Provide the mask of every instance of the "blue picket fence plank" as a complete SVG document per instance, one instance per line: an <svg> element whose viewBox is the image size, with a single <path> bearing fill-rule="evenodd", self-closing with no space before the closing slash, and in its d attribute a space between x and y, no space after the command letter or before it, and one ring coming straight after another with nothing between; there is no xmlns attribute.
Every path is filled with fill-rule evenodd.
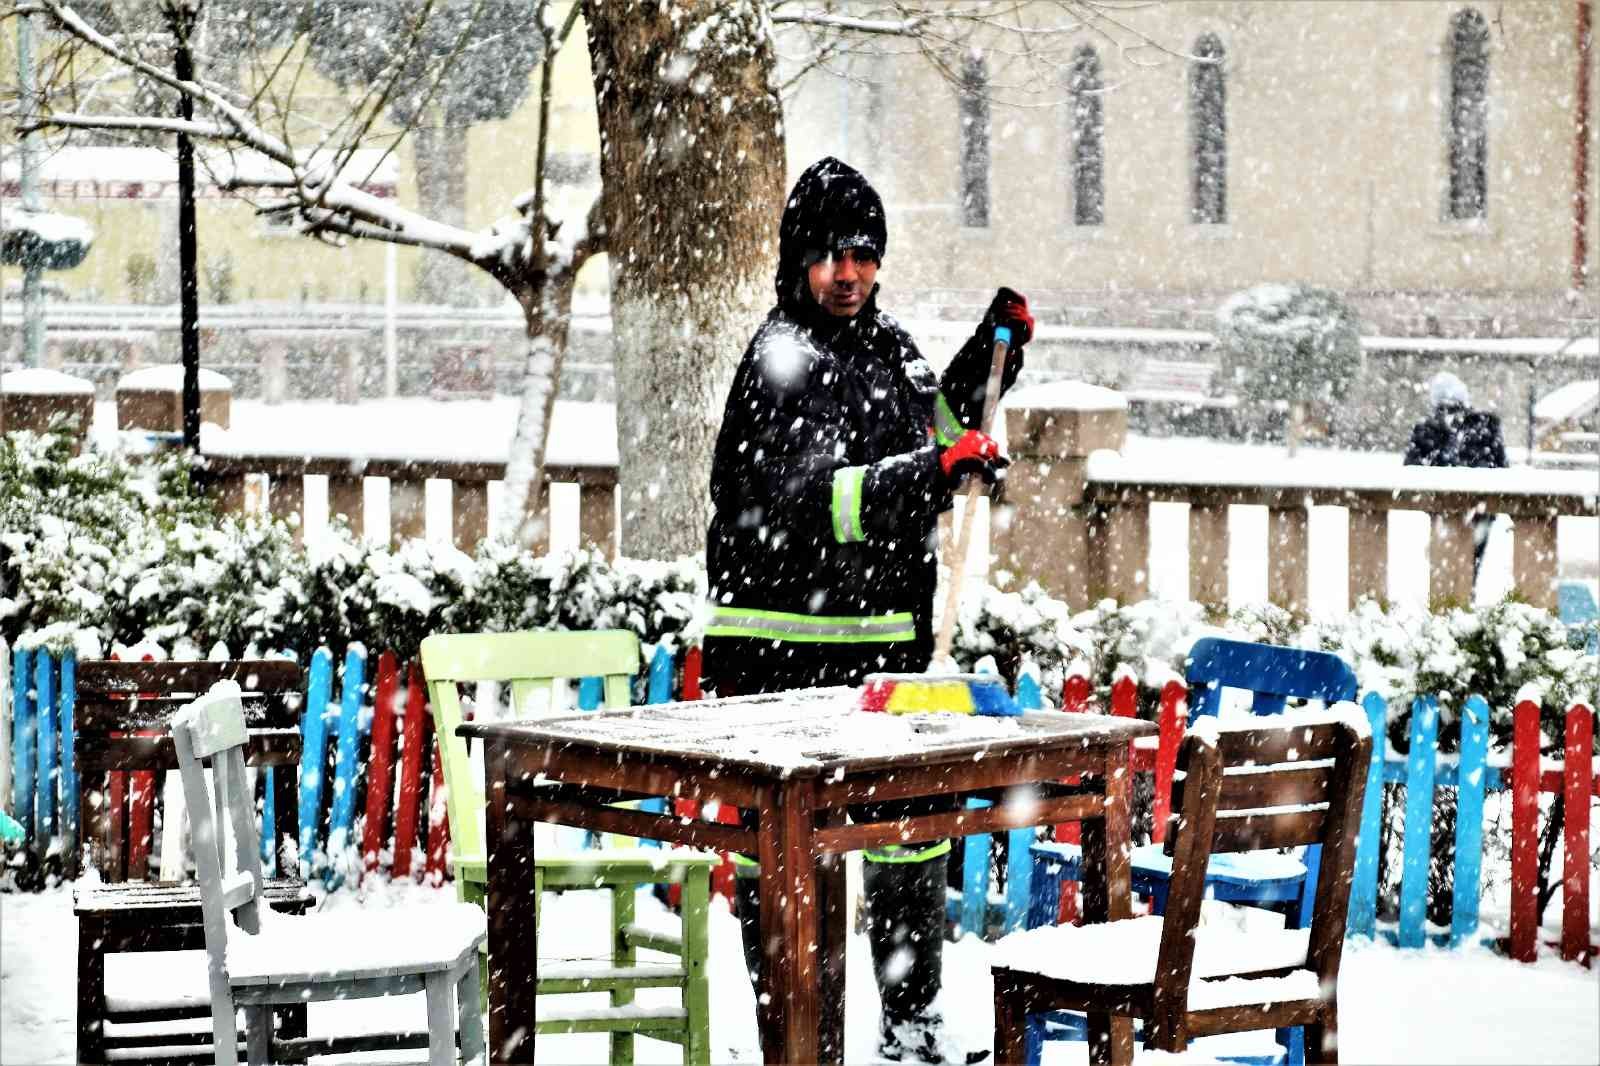
<svg viewBox="0 0 1600 1066"><path fill-rule="evenodd" d="M1402 947L1422 947L1426 940L1425 919L1435 771L1438 709L1435 696L1420 696L1413 700L1408 742L1406 790L1398 943Z"/></svg>
<svg viewBox="0 0 1600 1066"><path fill-rule="evenodd" d="M963 887L959 927L966 933L982 937L987 923L987 915L991 840L989 834L975 834L964 838L962 858ZM967 809L981 809L991 806L990 800L968 799Z"/></svg>
<svg viewBox="0 0 1600 1066"><path fill-rule="evenodd" d="M1020 931L1026 927L1030 899L1033 868L1031 856L1031 847L1037 835L1033 826L1008 831L1007 874L1003 927L1005 933Z"/></svg>
<svg viewBox="0 0 1600 1066"><path fill-rule="evenodd" d="M35 840L41 848L48 847L56 832L57 738L56 726L58 710L55 689L55 664L51 655L42 649L35 654L35 698L37 750L35 768Z"/></svg>
<svg viewBox="0 0 1600 1066"><path fill-rule="evenodd" d="M361 718L364 704L366 651L361 644L352 644L347 650L341 683L335 768L327 850L330 859L343 853L349 842L353 823ZM340 879L335 867L330 866L330 875L335 883Z"/></svg>
<svg viewBox="0 0 1600 1066"><path fill-rule="evenodd" d="M308 682L306 706L302 716L302 750L298 784L299 806L299 864L301 878L310 877L315 858L327 741L325 715L331 695L332 654L326 647L317 649L311 660Z"/></svg>
<svg viewBox="0 0 1600 1066"><path fill-rule="evenodd" d="M646 703L657 704L670 702L672 698L672 685L674 677L674 667L673 656L664 645L658 645L651 658L648 669Z"/></svg>
<svg viewBox="0 0 1600 1066"><path fill-rule="evenodd" d="M1014 700L1023 711L1040 710L1044 707L1041 689L1038 679L1031 672L1024 672L1019 675L1015 689Z"/></svg>
<svg viewBox="0 0 1600 1066"><path fill-rule="evenodd" d="M658 645L652 654L647 670L645 703L652 705L670 702L672 698L672 684L674 677L674 657L665 646ZM667 801L663 796L640 801L639 810L650 813L663 814L667 812ZM661 841L651 838L644 838L639 842L646 847L661 848Z"/></svg>
<svg viewBox="0 0 1600 1066"><path fill-rule="evenodd" d="M1379 848L1381 832L1382 789L1381 782L1386 744L1387 706L1383 696L1371 691L1361 701L1368 718L1372 737L1372 757L1368 767L1360 831L1358 836L1347 923L1347 935L1371 938L1375 935Z"/></svg>
<svg viewBox="0 0 1600 1066"><path fill-rule="evenodd" d="M600 708L603 701L604 679L600 677L586 677L580 679L577 688L577 708L582 711L593 711Z"/></svg>
<svg viewBox="0 0 1600 1066"><path fill-rule="evenodd" d="M33 836L34 820L34 763L37 745L33 695L32 666L33 653L26 649L17 649L13 655L13 717L12 750L13 766L11 803L13 816L30 840Z"/></svg>
<svg viewBox="0 0 1600 1066"><path fill-rule="evenodd" d="M1453 884L1451 944L1458 944L1474 934L1478 926L1483 838L1483 815L1486 784L1486 758L1489 727L1489 707L1482 697L1474 695L1465 700L1462 714L1457 802L1455 866Z"/></svg>
<svg viewBox="0 0 1600 1066"><path fill-rule="evenodd" d="M80 837L79 814L79 785L75 762L75 738L76 664L75 653L70 650L63 654L60 663L59 726L61 742L60 774L62 813L62 829L65 839L65 854L70 857L76 855Z"/></svg>

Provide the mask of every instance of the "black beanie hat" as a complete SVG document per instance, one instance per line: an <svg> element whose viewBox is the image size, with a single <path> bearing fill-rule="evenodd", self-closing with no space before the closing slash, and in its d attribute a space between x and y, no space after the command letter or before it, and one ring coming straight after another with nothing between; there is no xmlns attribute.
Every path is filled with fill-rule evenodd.
<svg viewBox="0 0 1600 1066"><path fill-rule="evenodd" d="M800 175L790 193L780 223L779 264L776 285L780 304L804 291L806 254L814 251L829 252L851 248L865 248L881 261L888 243L883 201L865 177L855 169L831 156L815 162Z"/></svg>

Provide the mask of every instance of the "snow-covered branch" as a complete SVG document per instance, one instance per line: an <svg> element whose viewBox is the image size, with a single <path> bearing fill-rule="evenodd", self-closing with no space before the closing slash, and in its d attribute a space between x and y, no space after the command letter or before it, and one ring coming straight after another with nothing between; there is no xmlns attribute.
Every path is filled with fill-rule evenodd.
<svg viewBox="0 0 1600 1066"><path fill-rule="evenodd" d="M826 12L798 11L791 13L774 12L771 17L773 24L801 25L856 33L898 36L911 36L929 21L926 16L920 15L897 21L856 18Z"/></svg>
<svg viewBox="0 0 1600 1066"><path fill-rule="evenodd" d="M154 116L127 116L89 115L68 113L51 115L18 127L18 135L48 128L67 128L182 133L193 137L218 139L228 136L229 131L217 124L171 119Z"/></svg>

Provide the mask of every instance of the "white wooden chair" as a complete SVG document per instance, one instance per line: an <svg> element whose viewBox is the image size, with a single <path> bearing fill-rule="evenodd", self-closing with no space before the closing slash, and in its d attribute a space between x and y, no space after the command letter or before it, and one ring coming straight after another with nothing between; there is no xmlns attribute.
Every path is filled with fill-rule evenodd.
<svg viewBox="0 0 1600 1066"><path fill-rule="evenodd" d="M484 1053L482 1022L478 1009L479 949L487 935L484 912L473 905L454 903L402 910L347 911L301 916L278 915L261 906L262 878L253 806L246 783L243 755L246 733L238 684L223 681L179 712L171 727L191 823L201 896L214 1032L216 1063L234 1066L239 1060L234 1028L236 1008L245 1010L248 1062L266 1063L272 1051L271 1008L275 1005L425 992L429 1066L445 1066L455 1061L457 1021L463 1062L477 1061ZM325 1050L409 1046L408 1034L387 1034L385 1040L329 1041ZM452 993L458 1018L451 1019ZM202 763L213 770L209 782Z"/></svg>

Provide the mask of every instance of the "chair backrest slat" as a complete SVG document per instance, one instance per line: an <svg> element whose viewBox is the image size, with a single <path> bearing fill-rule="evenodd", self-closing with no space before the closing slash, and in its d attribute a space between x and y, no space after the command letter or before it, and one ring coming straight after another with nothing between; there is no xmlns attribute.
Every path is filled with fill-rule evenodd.
<svg viewBox="0 0 1600 1066"><path fill-rule="evenodd" d="M1335 654L1290 648L1265 648L1260 644L1216 638L1201 638L1191 648L1185 675L1190 688L1191 718L1219 713L1221 689L1234 688L1252 691L1252 711L1257 714L1274 714L1283 710L1286 696L1329 703L1356 699L1357 680L1347 664Z"/></svg>
<svg viewBox="0 0 1600 1066"><path fill-rule="evenodd" d="M249 737L238 692L213 691L193 702L173 723L171 731L190 817L207 951L214 972L221 972L225 966L227 926L231 918L248 933L259 932L262 873L254 811L243 756ZM209 785L203 765L208 760L211 770Z"/></svg>
<svg viewBox="0 0 1600 1066"><path fill-rule="evenodd" d="M1212 853L1307 844L1323 848L1312 918L1308 963L1326 982L1336 976L1354 861L1355 834L1359 824L1372 741L1364 729L1342 720L1290 723L1281 721L1280 726L1190 733L1179 752L1179 769L1184 776L1166 846L1174 861L1156 980L1154 1023L1159 1034L1181 1030L1194 953L1193 931L1198 923L1207 865Z"/></svg>
<svg viewBox="0 0 1600 1066"><path fill-rule="evenodd" d="M173 740L167 733L174 713L219 681L232 680L240 685L243 711L250 738L248 762L252 765L279 767L280 786L287 792L292 786L301 751L299 720L303 700L301 667L289 659L149 663L89 659L76 664L74 759L82 784L79 790L79 824L88 862L99 868L102 880L121 881L120 843L106 839L117 823L109 817L107 771L172 770L179 766ZM277 804L280 820L293 805Z"/></svg>
<svg viewBox="0 0 1600 1066"><path fill-rule="evenodd" d="M599 676L606 678L605 693L608 708L628 705L628 679L641 668L638 637L630 631L595 631L591 632L525 632L482 634L442 634L426 637L421 646L421 660L428 688L442 764L448 785L447 796L453 853L459 858L480 858L485 855L483 786L472 771L465 741L456 732L463 719L458 685L489 681L510 683L513 715L529 715L537 692L550 692L553 680Z"/></svg>

